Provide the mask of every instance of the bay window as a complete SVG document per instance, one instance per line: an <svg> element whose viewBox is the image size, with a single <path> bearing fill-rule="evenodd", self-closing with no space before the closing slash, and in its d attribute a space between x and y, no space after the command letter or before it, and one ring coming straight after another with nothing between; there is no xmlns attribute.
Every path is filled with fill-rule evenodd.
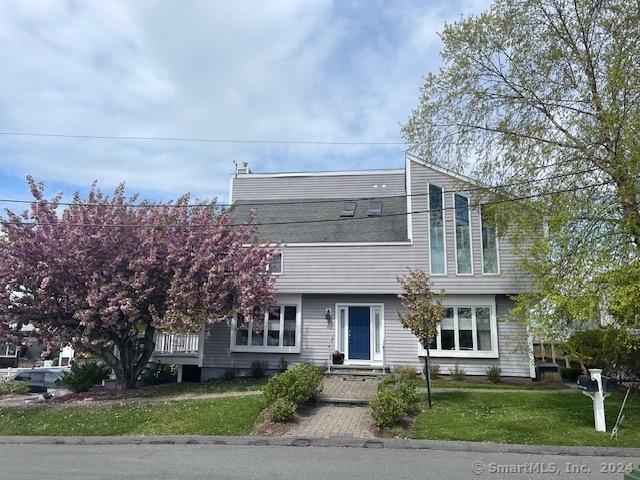
<svg viewBox="0 0 640 480"><path fill-rule="evenodd" d="M446 274L446 257L445 234L444 209L444 201L442 188L432 184L428 184L429 236L430 272L433 275L442 275Z"/></svg>
<svg viewBox="0 0 640 480"><path fill-rule="evenodd" d="M297 298L291 298L292 302L287 301L282 303L271 311L264 314L264 318L257 320L248 320L238 313L232 320L231 331L231 351L240 352L258 351L280 353L298 353L300 349L301 319L301 302Z"/></svg>
<svg viewBox="0 0 640 480"><path fill-rule="evenodd" d="M458 194L454 194L455 226L454 232L456 252L456 264L457 274L462 275L468 275L473 274L472 259L471 231L470 226L470 215L469 202L468 198Z"/></svg>

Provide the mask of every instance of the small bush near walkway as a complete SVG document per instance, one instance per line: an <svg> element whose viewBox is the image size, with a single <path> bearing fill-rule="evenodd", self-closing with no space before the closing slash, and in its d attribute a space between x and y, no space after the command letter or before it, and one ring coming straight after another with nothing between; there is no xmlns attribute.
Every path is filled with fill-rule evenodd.
<svg viewBox="0 0 640 480"><path fill-rule="evenodd" d="M10 394L23 395L29 393L30 390L28 382L22 381L12 382L8 379L0 379L0 395Z"/></svg>
<svg viewBox="0 0 640 480"><path fill-rule="evenodd" d="M287 422L292 419L296 409L296 406L289 400L282 398L277 398L273 403L270 408L270 417L272 421L277 422Z"/></svg>
<svg viewBox="0 0 640 480"><path fill-rule="evenodd" d="M110 369L93 362L84 364L73 362L71 365L70 371L63 377L61 383L75 393L88 391L93 386L108 378L110 371Z"/></svg>
<svg viewBox="0 0 640 480"><path fill-rule="evenodd" d="M317 394L322 390L323 374L319 369L313 366L305 364L300 364L285 372L274 375L269 381L263 392L265 398L271 406L271 416L275 422L273 409L276 402L280 402L279 409L284 410L283 401L288 401L294 406L294 410L306 403L314 399Z"/></svg>
<svg viewBox="0 0 640 480"><path fill-rule="evenodd" d="M390 428L399 424L410 413L414 410L419 401L416 384L413 378L403 373L385 376L378 386L378 391L376 395L369 405L372 418L376 426L380 428Z"/></svg>

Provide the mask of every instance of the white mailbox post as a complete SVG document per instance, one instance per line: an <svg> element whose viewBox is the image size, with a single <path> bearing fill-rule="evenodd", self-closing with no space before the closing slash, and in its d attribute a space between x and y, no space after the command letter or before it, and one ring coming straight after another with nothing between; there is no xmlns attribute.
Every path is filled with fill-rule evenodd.
<svg viewBox="0 0 640 480"><path fill-rule="evenodd" d="M595 426L596 431L606 432L606 428L604 404L604 399L612 393L610 388L616 389L614 381L614 388L609 385L613 380L607 379L606 385L604 384L600 369L589 369L590 378L583 376L579 378L578 387L584 394L592 398L593 403Z"/></svg>

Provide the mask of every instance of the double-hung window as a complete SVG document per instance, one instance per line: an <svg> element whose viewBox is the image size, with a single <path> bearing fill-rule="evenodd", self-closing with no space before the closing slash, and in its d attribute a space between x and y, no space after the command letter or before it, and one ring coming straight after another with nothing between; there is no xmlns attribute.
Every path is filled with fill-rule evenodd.
<svg viewBox="0 0 640 480"><path fill-rule="evenodd" d="M281 275L283 272L283 256L282 251L274 254L271 258L269 262L268 267L269 272L273 275Z"/></svg>
<svg viewBox="0 0 640 480"><path fill-rule="evenodd" d="M298 353L300 349L301 319L300 303L284 302L271 311L266 313L262 319L250 320L239 314L232 320L231 337L231 351L241 352L258 351L280 353Z"/></svg>
<svg viewBox="0 0 640 480"><path fill-rule="evenodd" d="M15 345L7 344L0 344L0 357L16 357L17 353L17 349Z"/></svg>
<svg viewBox="0 0 640 480"><path fill-rule="evenodd" d="M445 234L444 207L444 197L442 188L432 184L428 184L429 236L430 272L433 275L442 275L446 274L446 257Z"/></svg>
<svg viewBox="0 0 640 480"><path fill-rule="evenodd" d="M499 243L495 226L486 221L486 216L483 209L481 209L481 238L482 254L483 274L499 274Z"/></svg>
<svg viewBox="0 0 640 480"><path fill-rule="evenodd" d="M454 232L455 236L456 258L456 264L457 274L462 275L468 275L473 274L472 259L472 252L471 235L469 199L454 192L455 227Z"/></svg>
<svg viewBox="0 0 640 480"><path fill-rule="evenodd" d="M471 299L459 299L451 305L446 305L445 314L439 326L437 334L432 340L430 346L430 354L436 357L472 357L497 358L498 354L497 335L497 321L495 311L495 304L492 300L469 298ZM426 351L421 347L421 355L425 355Z"/></svg>

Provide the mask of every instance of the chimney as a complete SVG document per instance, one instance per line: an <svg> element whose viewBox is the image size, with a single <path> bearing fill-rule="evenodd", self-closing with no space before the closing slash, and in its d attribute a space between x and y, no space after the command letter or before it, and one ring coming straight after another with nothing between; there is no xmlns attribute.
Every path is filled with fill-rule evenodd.
<svg viewBox="0 0 640 480"><path fill-rule="evenodd" d="M242 162L241 166L238 166L237 169L237 173L240 174L250 174L252 173L249 167L247 162Z"/></svg>

